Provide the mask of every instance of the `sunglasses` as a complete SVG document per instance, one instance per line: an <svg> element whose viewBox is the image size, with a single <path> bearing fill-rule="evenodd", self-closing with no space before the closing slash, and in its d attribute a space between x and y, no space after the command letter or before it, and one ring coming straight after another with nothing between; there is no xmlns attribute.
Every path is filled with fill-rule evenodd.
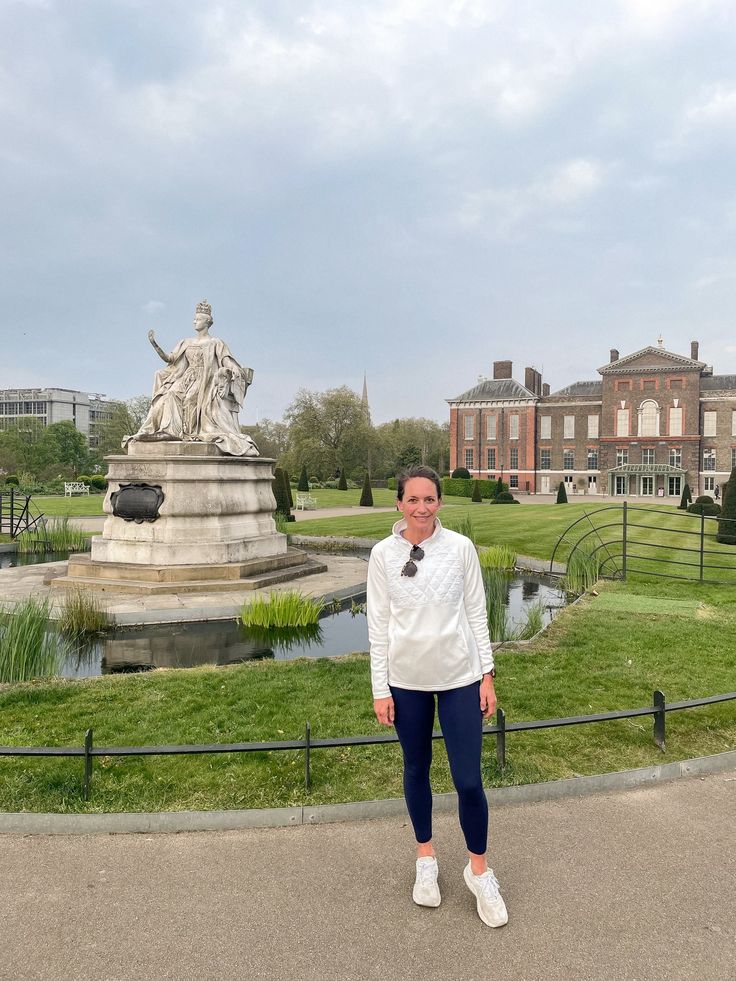
<svg viewBox="0 0 736 981"><path fill-rule="evenodd" d="M417 572L417 567L416 563L422 560L425 554L423 549L417 545L413 545L410 551L410 557L401 570L401 575L411 578L415 576Z"/></svg>

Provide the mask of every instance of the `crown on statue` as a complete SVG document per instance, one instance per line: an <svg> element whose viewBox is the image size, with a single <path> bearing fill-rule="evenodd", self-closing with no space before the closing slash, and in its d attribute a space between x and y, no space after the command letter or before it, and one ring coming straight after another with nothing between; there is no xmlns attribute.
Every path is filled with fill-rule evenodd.
<svg viewBox="0 0 736 981"><path fill-rule="evenodd" d="M210 305L207 300L203 300L196 304L195 314L204 314L211 318L212 316L212 309Z"/></svg>

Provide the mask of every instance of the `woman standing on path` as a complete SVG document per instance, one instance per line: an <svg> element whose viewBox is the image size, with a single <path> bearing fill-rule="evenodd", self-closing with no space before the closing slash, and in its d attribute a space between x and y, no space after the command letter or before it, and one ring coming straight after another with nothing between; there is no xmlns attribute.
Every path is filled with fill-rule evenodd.
<svg viewBox="0 0 736 981"><path fill-rule="evenodd" d="M428 467L414 466L398 478L397 504L404 517L393 526L392 534L374 547L368 564L367 609L374 707L379 723L395 726L404 756L404 793L417 842L416 879L412 897L418 905L439 907L438 867L432 841L432 794L429 777L432 752L435 699L459 805L459 817L470 858L463 879L476 898L479 917L489 926L498 927L507 923L507 912L494 875L486 861L488 808L481 777L482 720L495 712L494 670L481 572L476 550L468 538L443 527L436 516L442 502L439 476Z"/></svg>

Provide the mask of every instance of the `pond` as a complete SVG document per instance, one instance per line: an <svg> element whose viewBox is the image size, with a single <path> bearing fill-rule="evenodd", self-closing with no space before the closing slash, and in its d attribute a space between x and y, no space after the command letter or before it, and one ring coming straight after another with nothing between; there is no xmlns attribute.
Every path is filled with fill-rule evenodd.
<svg viewBox="0 0 736 981"><path fill-rule="evenodd" d="M60 674L66 677L78 677L170 667L182 668L208 664L225 665L257 658L271 658L286 660L302 657L327 657L368 650L367 622L364 613L349 609L323 616L316 627L299 632L263 632L245 628L235 621L156 625L133 629L121 629L92 641L82 650L66 656ZM517 575L508 582L507 616L512 626L525 624L529 607L541 603L544 608L544 622L548 624L556 610L566 604L565 594L554 582L530 575Z"/></svg>

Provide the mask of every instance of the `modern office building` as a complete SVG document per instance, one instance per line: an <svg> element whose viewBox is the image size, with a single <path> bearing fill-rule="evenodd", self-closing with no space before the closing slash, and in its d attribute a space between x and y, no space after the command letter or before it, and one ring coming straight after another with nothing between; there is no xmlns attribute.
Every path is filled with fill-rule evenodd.
<svg viewBox="0 0 736 981"><path fill-rule="evenodd" d="M103 395L57 388L21 388L0 390L0 429L7 429L10 423L15 424L19 419L33 417L39 420L44 426L63 421L72 421L77 429L87 437L91 449L97 446L97 429L100 423L110 416L110 404Z"/></svg>
<svg viewBox="0 0 736 981"><path fill-rule="evenodd" d="M462 465L479 478L502 478L512 489L535 494L554 493L562 480L569 494L679 498L686 481L694 494L710 493L727 480L736 461L736 375L713 375L713 368L698 359L698 342L692 341L689 357L665 350L661 338L657 344L622 357L612 348L608 363L598 369L600 380L576 382L552 394L537 369L526 367L524 385L514 380L511 361L495 361L492 378L481 378L474 387L449 401L451 469Z"/></svg>

